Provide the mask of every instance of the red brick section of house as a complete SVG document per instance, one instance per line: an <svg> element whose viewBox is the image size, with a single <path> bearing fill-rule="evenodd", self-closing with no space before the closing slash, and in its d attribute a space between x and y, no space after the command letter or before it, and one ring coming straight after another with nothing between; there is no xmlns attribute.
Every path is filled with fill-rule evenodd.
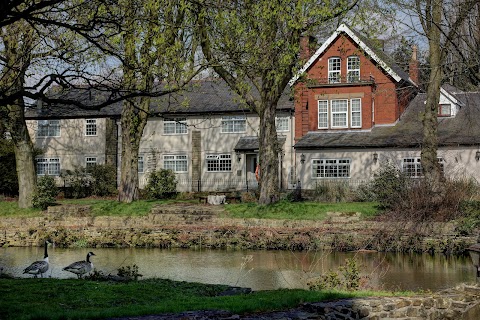
<svg viewBox="0 0 480 320"><path fill-rule="evenodd" d="M392 124L396 122L413 97L411 85L403 82L398 82L373 60L345 33L341 33L310 66L303 77L298 80L295 84L295 138L299 139L309 131L356 130L363 130L370 129L375 125ZM350 122L346 128L337 128L318 129L318 100L348 99L361 98L361 127L350 127ZM352 56L360 57L360 81L350 83L346 82L347 68L347 59ZM330 57L339 57L341 62L340 67L341 83L328 83L328 62ZM418 67L411 70L417 72L415 81L418 77ZM328 116L330 117L330 110Z"/></svg>

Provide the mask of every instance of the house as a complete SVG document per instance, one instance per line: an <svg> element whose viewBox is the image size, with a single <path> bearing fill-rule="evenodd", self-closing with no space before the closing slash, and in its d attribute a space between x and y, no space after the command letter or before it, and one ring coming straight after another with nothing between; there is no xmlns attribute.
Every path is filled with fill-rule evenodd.
<svg viewBox="0 0 480 320"><path fill-rule="evenodd" d="M302 54L309 57L302 69L290 82L291 87L284 94L278 104L276 121L278 137L282 149L279 153L280 189L292 189L299 185L304 189L314 189L321 183L340 182L355 186L368 180L389 160L413 178L421 177L420 151L422 143L422 127L421 118L426 97L418 88L419 70L415 49L408 73L389 61L388 56L354 30L342 24L313 54L309 55L307 43ZM160 168L172 169L177 174L177 191L205 191L250 190L258 187L255 175L258 154L258 142L259 120L223 82L218 80L195 81L182 92L153 99L149 118L140 144L139 167L140 188L145 187L149 173ZM63 106L43 105L39 103L38 107L27 109L26 118L34 145L44 151L37 159L37 171L39 175L47 174L57 176L58 183L62 184L60 173L67 169L105 163L120 167L121 157L120 124L121 102L99 110L84 110L73 105ZM480 179L480 92L462 92L450 86L444 86L441 91L438 119L439 145L438 158L447 177ZM80 93L72 91L66 93L79 100L93 103L101 98L101 93L91 90Z"/></svg>
<svg viewBox="0 0 480 320"><path fill-rule="evenodd" d="M313 189L319 184L334 181L356 185L370 179L385 161L390 161L412 177L420 177L422 173L420 161L420 150L422 143L422 125L421 118L426 98L425 94L418 92L418 66L415 49L408 74L390 62L383 52L378 50L359 34L345 25L341 25L311 57L290 84L295 88L295 152L297 156L297 175L302 188ZM480 182L480 134L480 94L461 92L452 87L442 87L438 118L439 146L438 156L446 176L454 177L472 177Z"/></svg>
<svg viewBox="0 0 480 320"><path fill-rule="evenodd" d="M139 175L140 189L146 185L149 173L162 168L171 169L177 174L177 191L206 191L251 190L259 187L255 175L258 153L258 137L259 117L246 107L234 93L224 83L217 80L203 80L192 83L190 87L179 93L152 99L151 115L146 125L140 145L139 160ZM120 124L121 102L99 110L85 110L72 105L64 106L52 106L42 105L27 110L26 117L30 133L35 146L44 151L37 159L37 174L42 175L46 174L57 176L58 185L62 185L63 181L60 175L63 171L91 165L108 163L120 168L121 154L121 128ZM294 129L293 112L293 102L287 91L279 101L276 121L278 137L283 152L279 152L281 183L281 187L286 188L289 183L287 173L294 173L293 136ZM79 94L74 98L83 101L98 101L101 93L92 91L77 93L69 91L68 95Z"/></svg>

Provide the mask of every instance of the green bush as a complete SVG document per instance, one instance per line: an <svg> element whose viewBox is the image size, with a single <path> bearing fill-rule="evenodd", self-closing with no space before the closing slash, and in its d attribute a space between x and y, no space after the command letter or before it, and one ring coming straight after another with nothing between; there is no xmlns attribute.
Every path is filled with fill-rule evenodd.
<svg viewBox="0 0 480 320"><path fill-rule="evenodd" d="M380 170L374 174L373 180L357 189L357 197L363 201L375 201L379 203L380 208L385 209L391 209L399 203L405 200L410 186L413 181L392 164L388 162L380 168Z"/></svg>
<svg viewBox="0 0 480 320"><path fill-rule="evenodd" d="M39 208L43 210L47 209L48 206L54 204L56 200L56 197L58 193L58 189L52 176L47 176L47 175L39 178L37 182L37 191L33 198L33 205L35 208Z"/></svg>
<svg viewBox="0 0 480 320"><path fill-rule="evenodd" d="M472 234L473 231L480 226L480 201L470 200L468 201L463 201L460 205L460 210L463 216L463 217L457 220L456 225L456 230L459 234L463 236Z"/></svg>
<svg viewBox="0 0 480 320"><path fill-rule="evenodd" d="M148 179L148 183L146 187L147 196L154 199L160 199L169 198L176 194L176 188L177 184L176 177L173 171L168 169L161 169L151 173Z"/></svg>
<svg viewBox="0 0 480 320"><path fill-rule="evenodd" d="M97 165L89 167L87 171L90 175L91 179L90 186L92 195L101 197L105 196L109 196L115 194L117 190L116 179L116 170L114 166L105 164L106 165Z"/></svg>
<svg viewBox="0 0 480 320"><path fill-rule="evenodd" d="M61 176L64 180L67 187L65 191L65 196L68 198L84 198L90 195L90 191L89 188L90 184L90 180L84 168L77 167L73 170L66 170L62 172Z"/></svg>

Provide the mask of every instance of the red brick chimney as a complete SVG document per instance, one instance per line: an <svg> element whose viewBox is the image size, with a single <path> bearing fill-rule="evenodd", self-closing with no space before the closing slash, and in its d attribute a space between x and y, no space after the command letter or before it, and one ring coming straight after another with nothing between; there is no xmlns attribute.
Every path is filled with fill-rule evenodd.
<svg viewBox="0 0 480 320"><path fill-rule="evenodd" d="M314 37L311 36L303 33L300 39L300 59L305 61L309 59L313 54L312 45L314 42Z"/></svg>
<svg viewBox="0 0 480 320"><path fill-rule="evenodd" d="M410 79L416 83L418 86L419 84L419 62L417 58L418 52L418 47L415 45L413 45L412 50L412 57L409 64L409 75Z"/></svg>

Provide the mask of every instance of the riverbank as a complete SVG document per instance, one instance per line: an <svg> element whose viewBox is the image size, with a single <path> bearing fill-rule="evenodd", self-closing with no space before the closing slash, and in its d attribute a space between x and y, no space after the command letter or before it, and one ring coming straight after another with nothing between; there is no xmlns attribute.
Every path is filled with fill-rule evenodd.
<svg viewBox="0 0 480 320"><path fill-rule="evenodd" d="M329 213L323 221L308 220L242 219L225 217L223 206L183 203L154 205L149 214L142 216L103 216L93 215L88 205L63 205L50 207L39 217L3 217L0 221L0 246L40 246L46 238L50 238L59 247L147 247L170 248L218 248L288 250L315 250L328 249L340 251L368 250L402 252L423 252L453 254L463 254L468 246L476 242L477 235L461 236L456 232L454 223L435 223L410 225L403 222L386 222L364 219L359 213Z"/></svg>

